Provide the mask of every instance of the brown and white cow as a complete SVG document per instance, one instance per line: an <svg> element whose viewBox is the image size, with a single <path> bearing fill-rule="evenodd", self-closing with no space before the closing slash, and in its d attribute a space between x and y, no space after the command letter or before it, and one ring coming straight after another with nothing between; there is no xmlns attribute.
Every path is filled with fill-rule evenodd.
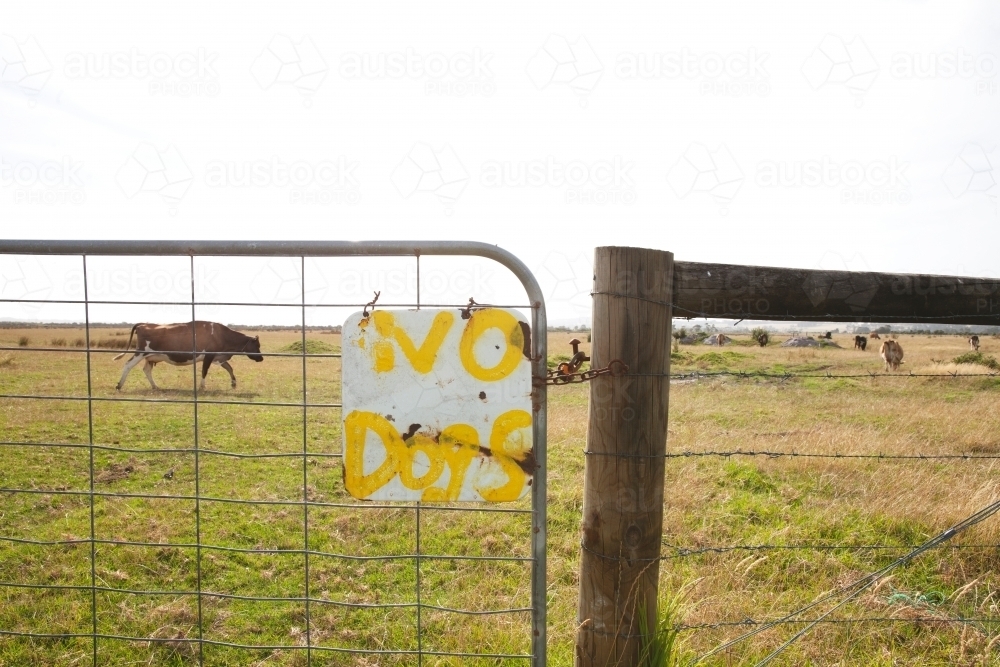
<svg viewBox="0 0 1000 667"><path fill-rule="evenodd" d="M880 355L885 363L885 371L898 370L903 358L903 350L900 344L893 340L886 340L881 344L880 351Z"/></svg>
<svg viewBox="0 0 1000 667"><path fill-rule="evenodd" d="M971 349L978 353L980 346L980 340L978 335L972 335L968 340Z"/></svg>
<svg viewBox="0 0 1000 667"><path fill-rule="evenodd" d="M215 362L230 373L232 389L236 387L236 379L229 361L233 356L245 354L251 359L258 362L263 361L258 337L250 337L218 323L197 320L192 328L191 322L161 325L141 323L135 325L132 329L125 353L115 356L116 361L127 354L135 335L136 347L134 355L126 364L116 389L121 390L130 371L141 362L146 362L143 369L153 389L159 389L151 374L155 364L164 362L177 366L184 366L203 361L200 388L204 390L206 377L210 366Z"/></svg>

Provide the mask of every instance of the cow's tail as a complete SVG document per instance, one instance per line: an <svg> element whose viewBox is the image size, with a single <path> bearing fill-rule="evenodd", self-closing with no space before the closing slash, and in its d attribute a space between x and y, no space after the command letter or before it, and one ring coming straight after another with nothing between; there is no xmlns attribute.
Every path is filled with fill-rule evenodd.
<svg viewBox="0 0 1000 667"><path fill-rule="evenodd" d="M137 323L132 327L129 340L127 344L124 352L120 354L113 357L113 360L117 360L123 357L127 354L132 343L133 337L135 333L137 328L137 327L141 325Z"/></svg>

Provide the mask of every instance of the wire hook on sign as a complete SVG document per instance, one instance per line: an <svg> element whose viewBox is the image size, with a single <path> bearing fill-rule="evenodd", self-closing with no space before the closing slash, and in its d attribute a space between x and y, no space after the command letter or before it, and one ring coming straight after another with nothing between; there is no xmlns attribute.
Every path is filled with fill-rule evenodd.
<svg viewBox="0 0 1000 667"><path fill-rule="evenodd" d="M374 291L374 298L369 302L365 306L363 310L362 317L365 318L369 317L369 307L371 307L374 312L374 307L380 296L380 291Z"/></svg>
<svg viewBox="0 0 1000 667"><path fill-rule="evenodd" d="M477 309L481 309L489 307L482 304L478 304L473 297L470 297L466 308L460 309L462 319L466 320L470 319L473 311Z"/></svg>
<svg viewBox="0 0 1000 667"><path fill-rule="evenodd" d="M606 367L599 369L592 369L582 372L568 372L569 368L566 364L562 364L555 369L550 369L545 380L547 385L555 385L586 382L602 375L620 376L626 374L629 369L628 365L619 359L614 359Z"/></svg>

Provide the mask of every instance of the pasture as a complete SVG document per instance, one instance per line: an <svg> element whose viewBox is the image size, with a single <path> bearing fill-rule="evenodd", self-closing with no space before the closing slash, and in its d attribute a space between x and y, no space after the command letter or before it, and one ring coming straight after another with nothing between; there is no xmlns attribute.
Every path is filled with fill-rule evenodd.
<svg viewBox="0 0 1000 667"><path fill-rule="evenodd" d="M470 616L447 611L521 608L530 605L527 561L473 561L435 556L529 556L530 515L425 509L421 514L422 559L363 560L371 556L404 556L415 552L415 510L347 507L340 466L340 410L331 406L305 410L306 451L303 456L303 407L268 403L303 403L301 357L268 357L259 365L243 357L232 360L240 386L231 391L227 373L213 367L200 400L242 400L260 405L199 404L199 477L192 452L138 453L112 449L190 449L195 439L189 403L93 402L93 441L109 449L73 448L4 445L0 487L34 493L0 493L0 582L71 587L67 589L0 587L0 630L58 634L91 632L91 516L88 496L54 492L89 492L93 469L95 513L98 633L170 640L155 643L109 639L99 641L100 664L195 665L198 610L196 596L148 591L192 591L199 575L198 550L192 546L200 529L201 548L201 587L224 596L202 597L204 639L241 644L304 645L305 603L243 600L247 597L302 598L308 582L313 645L367 650L417 649L414 591L418 575L423 589L423 650L528 653L529 613ZM907 460L690 456L668 459L661 595L685 591L677 621L686 625L734 623L682 632L684 651L693 656L748 628L739 622L776 618L876 568L998 498L996 459ZM970 350L964 337L901 335L905 373L958 373L953 377L766 378L725 376L681 379L672 383L668 453L749 450L811 454L1000 454L1000 379L984 366L949 363ZM875 621L823 624L782 654L779 665L994 665L1000 623L954 620L999 618L1000 518L993 518L955 539L966 548L942 548L925 554L834 616ZM549 663L571 665L576 624L580 516L589 388L579 383L549 389ZM750 371L813 375L882 373L877 343L860 353L847 334L833 336L843 349L781 348L782 334L763 350L743 336L727 347L680 346L672 372ZM0 351L0 393L87 397L86 355L58 345L55 352ZM88 401L0 399L3 442L88 443ZM0 665L85 665L90 663L91 639L0 637ZM118 398L191 399L192 369L158 365L154 374L163 391L153 392L137 368ZM305 665L304 650L242 650L209 644L204 647L205 665ZM335 357L307 359L308 403L335 404L340 400L340 363ZM801 626L773 629L707 662L713 665L751 665ZM75 340L82 329L0 329L0 347L50 347L53 339ZM313 665L417 665L416 657L313 651ZM93 396L111 399L124 362L105 352L92 354ZM300 331L260 331L263 353L302 350ZM339 335L309 330L307 351L340 348ZM310 575L304 579L303 504L303 481L308 499ZM570 333L549 335L549 356L569 353ZM426 657L425 664L498 664L498 660ZM982 353L1000 356L1000 339L982 337ZM117 493L183 496L173 500L113 496ZM334 602L400 604L389 608L347 607ZM99 329L94 338L119 338L128 331ZM263 452L288 456L255 459L236 456ZM825 547L752 550L753 545ZM1 538L62 542L53 547ZM120 546L99 541L138 541L145 546ZM527 500L505 507L527 510Z"/></svg>

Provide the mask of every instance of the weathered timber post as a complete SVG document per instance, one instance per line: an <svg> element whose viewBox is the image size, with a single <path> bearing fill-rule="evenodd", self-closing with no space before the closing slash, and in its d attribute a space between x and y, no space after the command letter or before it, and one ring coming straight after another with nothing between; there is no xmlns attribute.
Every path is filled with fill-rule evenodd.
<svg viewBox="0 0 1000 667"><path fill-rule="evenodd" d="M667 431L673 279L673 254L663 251L625 247L600 247L595 250L594 275L592 368L603 368L616 358L628 365L629 373L619 376L603 375L591 380L582 530L582 547L576 664L580 667L632 667L637 661L639 647L637 605L644 602L651 614L656 604L664 493L664 459Z"/></svg>

